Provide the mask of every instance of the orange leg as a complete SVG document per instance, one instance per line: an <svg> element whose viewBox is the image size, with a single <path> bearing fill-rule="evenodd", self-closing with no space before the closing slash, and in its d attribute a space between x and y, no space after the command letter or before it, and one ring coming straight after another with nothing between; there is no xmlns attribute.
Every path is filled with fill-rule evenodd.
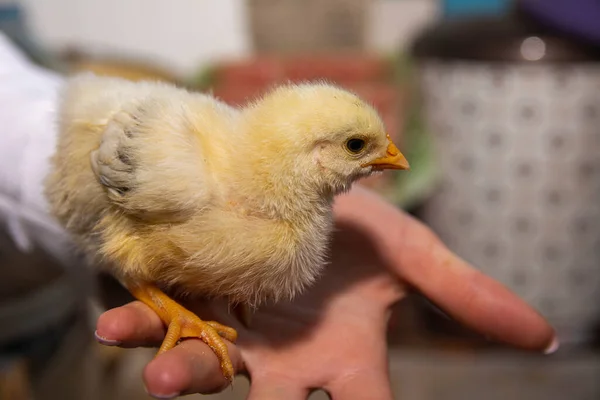
<svg viewBox="0 0 600 400"><path fill-rule="evenodd" d="M182 338L199 338L211 348L218 358L224 375L232 383L234 373L233 366L229 357L227 349L222 337L234 343L237 338L237 332L232 328L225 326L213 321L204 321L169 297L153 284L131 284L126 286L133 296L147 305L160 317L167 327L167 333L157 354L161 354L175 346Z"/></svg>

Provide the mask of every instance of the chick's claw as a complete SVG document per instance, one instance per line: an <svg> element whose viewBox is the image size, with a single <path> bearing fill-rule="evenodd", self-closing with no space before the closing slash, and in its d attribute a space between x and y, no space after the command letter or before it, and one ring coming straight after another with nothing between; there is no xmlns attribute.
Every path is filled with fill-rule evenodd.
<svg viewBox="0 0 600 400"><path fill-rule="evenodd" d="M167 327L167 333L157 354L157 356L173 348L183 339L198 338L208 345L218 358L223 374L229 382L233 382L234 370L224 339L234 342L237 338L237 333L234 329L213 321L204 321L169 297L154 285L146 284L129 284L128 288L132 295L150 307L161 319Z"/></svg>
<svg viewBox="0 0 600 400"><path fill-rule="evenodd" d="M179 315L172 319L168 326L167 333L159 350L157 355L161 354L175 347L181 340L193 338L199 338L211 348L219 360L222 371L226 379L231 383L234 375L234 369L228 354L227 347L223 339L224 338L233 342L237 339L237 333L233 328L227 327L213 321L205 322L190 312L186 312Z"/></svg>
<svg viewBox="0 0 600 400"><path fill-rule="evenodd" d="M215 321L206 321L207 324L215 329L221 337L233 343L235 343L237 339L237 331L234 329L230 327L221 324Z"/></svg>

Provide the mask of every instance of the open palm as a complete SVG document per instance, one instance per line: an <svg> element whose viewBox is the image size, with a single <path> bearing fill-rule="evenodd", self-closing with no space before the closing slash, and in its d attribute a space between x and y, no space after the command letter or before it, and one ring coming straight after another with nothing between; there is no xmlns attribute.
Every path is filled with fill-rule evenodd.
<svg viewBox="0 0 600 400"><path fill-rule="evenodd" d="M229 346L232 360L238 372L251 376L250 399L305 399L311 389L324 388L336 399L392 399L387 372L386 326L390 307L404 296L407 289L418 290L456 319L486 336L525 349L545 351L556 347L553 329L537 313L499 284L475 270L449 251L426 227L369 191L357 187L350 194L339 197L335 205L336 231L333 238L331 263L317 284L292 302L263 307L253 316L250 329L244 328L221 302L189 301L187 306L204 318L213 318L237 329L240 335L237 344ZM167 398L186 393L209 393L222 390L226 385L215 356L201 341L191 339L151 361L144 371L144 379L149 392L158 397ZM98 321L97 335L103 344L130 346L160 344L165 332L160 319L139 301L105 312Z"/></svg>

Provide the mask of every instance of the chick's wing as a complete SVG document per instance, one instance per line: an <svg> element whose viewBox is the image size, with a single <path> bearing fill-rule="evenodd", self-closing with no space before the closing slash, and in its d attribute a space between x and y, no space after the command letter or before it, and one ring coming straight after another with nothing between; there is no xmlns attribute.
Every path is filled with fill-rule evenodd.
<svg viewBox="0 0 600 400"><path fill-rule="evenodd" d="M206 168L202 154L202 147L195 135L191 133L186 116L187 110L185 105L169 97L150 96L126 104L107 121L101 139L100 146L91 153L91 164L95 175L99 182L106 187L109 199L127 212L146 219L170 221L188 217L196 210L202 207L208 196L208 184L206 180Z"/></svg>

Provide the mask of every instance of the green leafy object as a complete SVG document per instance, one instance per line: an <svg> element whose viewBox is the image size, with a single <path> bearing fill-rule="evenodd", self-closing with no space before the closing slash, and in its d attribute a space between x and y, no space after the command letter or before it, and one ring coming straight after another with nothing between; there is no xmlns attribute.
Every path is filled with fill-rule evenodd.
<svg viewBox="0 0 600 400"><path fill-rule="evenodd" d="M407 147L404 152L411 165L411 170L398 173L394 175L393 183L390 187L389 191L386 195L394 203L403 208L412 208L425 199L432 193L437 177L437 171L433 149L430 136L426 130L421 126L420 118L414 117L419 120L414 122L415 126L407 129L406 136Z"/></svg>
<svg viewBox="0 0 600 400"><path fill-rule="evenodd" d="M410 170L397 173L393 175L392 183L382 194L391 201L404 209L412 208L423 201L433 192L438 175L432 139L424 121L419 92L415 77L414 66L411 59L403 53L392 57L394 68L394 78L396 82L406 88L411 99L407 115L404 137L405 146L403 151L411 166Z"/></svg>
<svg viewBox="0 0 600 400"><path fill-rule="evenodd" d="M218 73L216 67L207 67L202 69L188 80L187 84L197 90L206 91L213 87L217 83L218 79Z"/></svg>

